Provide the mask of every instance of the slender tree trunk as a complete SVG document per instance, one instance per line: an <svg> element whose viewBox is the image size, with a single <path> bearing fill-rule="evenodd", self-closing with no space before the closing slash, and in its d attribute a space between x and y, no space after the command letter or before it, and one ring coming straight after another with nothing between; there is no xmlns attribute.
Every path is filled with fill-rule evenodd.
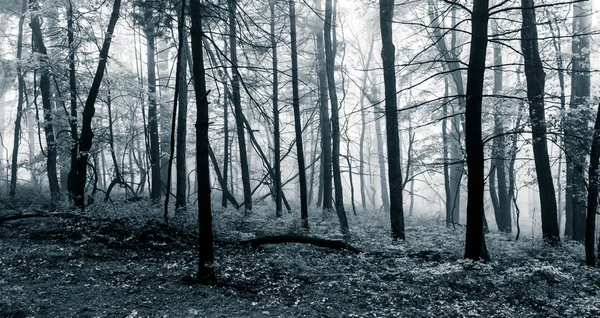
<svg viewBox="0 0 600 318"><path fill-rule="evenodd" d="M178 29L178 37L179 43L177 50L176 69L172 116L171 127L170 140L166 143L169 147L169 155L166 168L167 170L166 187L166 191L164 207L164 213L163 217L166 225L168 225L169 217L169 202L171 193L173 160L175 153L175 139L176 131L179 132L177 124L178 120L177 114L179 98L179 94L182 86L187 85L186 80L182 81L182 73L186 73L186 68L187 60L184 54L184 43L187 42L187 38L184 33L185 27L185 13L183 8L185 5L185 0L182 0L179 12ZM185 182L182 182L184 187L183 193L179 194L179 183L176 192L176 212L182 201L185 206ZM182 175L186 172L184 168ZM184 127L184 136L185 134L185 125ZM184 162L185 160L185 152L184 155ZM179 179L179 172L178 174L178 181Z"/></svg>
<svg viewBox="0 0 600 318"><path fill-rule="evenodd" d="M521 0L523 23L521 31L521 43L525 64L525 71L527 82L527 91L532 129L534 159L539 190L543 237L549 243L553 245L559 244L560 239L557 221L557 213L556 200L547 146L546 128L544 102L545 75L539 53L535 11L533 0Z"/></svg>
<svg viewBox="0 0 600 318"><path fill-rule="evenodd" d="M150 142L150 146L149 150L150 154L151 176L151 198L156 204L160 201L162 190L160 155L160 144L158 130L158 117L157 106L156 85L157 81L156 77L155 42L155 32L153 18L153 13L151 9L146 9L145 13L145 21L147 21L145 32L147 43L146 47L147 67L148 103L148 130Z"/></svg>
<svg viewBox="0 0 600 318"><path fill-rule="evenodd" d="M564 118L566 107L565 73L563 59L561 44L561 34L560 29L555 17L556 29L556 33L551 20L548 23L551 34L556 57L557 69L560 91L560 108L563 115L561 119L561 125L564 131L565 118ZM557 197L558 219L559 228L562 220L562 188L561 184L562 168L562 159L563 149L566 148L564 133L563 135L562 142L562 150L559 146L559 159L557 183L558 191ZM568 186L566 190L567 197L564 211L566 224L564 232L564 237L572 237L572 211L570 206L572 201L568 198L571 194ZM546 12L549 16L549 11Z"/></svg>
<svg viewBox="0 0 600 318"><path fill-rule="evenodd" d="M209 120L208 104L206 87L202 39L203 36L202 25L201 7L200 0L191 0L190 10L191 20L191 46L194 66L193 68L194 86L196 94L197 122L196 120L196 158L198 185L198 209L199 241L198 250L199 260L197 278L202 281L213 281L216 279L213 265L214 259L211 202L210 169L209 166L209 140L208 136Z"/></svg>
<svg viewBox="0 0 600 318"><path fill-rule="evenodd" d="M252 212L252 203L251 190L249 171L249 167L244 129L244 120L241 102L239 76L240 78L237 59L237 45L236 20L237 0L228 0L230 46L230 60L233 68L231 81L232 87L232 91L235 114L239 148L240 159L244 197L244 204L246 212Z"/></svg>
<svg viewBox="0 0 600 318"><path fill-rule="evenodd" d="M93 117L95 112L95 102L98 95L103 76L105 72L111 41L115 26L119 17L119 13L121 4L121 0L115 0L108 27L106 32L93 82L86 100L82 117L82 127L78 149L77 160L75 166L71 168L69 185L71 186L71 193L73 193L73 199L75 206L83 210L85 207L85 199L84 195L87 170L87 164L89 153L91 149L94 134L91 126Z"/></svg>
<svg viewBox="0 0 600 318"><path fill-rule="evenodd" d="M335 200L336 210L340 224L341 233L345 235L349 234L349 229L343 202L343 192L340 167L340 135L338 102L337 97L336 86L334 74L335 58L333 54L332 31L332 0L326 0L325 5L324 34L324 39L327 77L330 99L331 113L332 156L332 169L334 181L335 193Z"/></svg>
<svg viewBox="0 0 600 318"><path fill-rule="evenodd" d="M493 208L497 210L496 217L496 221L499 231L509 233L512 231L511 208L510 210L511 203L508 191L506 171L506 138L504 135L504 126L501 112L503 104L496 104L494 111L494 136L492 148L492 163L495 167L494 173L497 177L497 187L493 190L497 192L498 205ZM495 43L493 47L494 57L494 80L493 95L500 95L503 89L502 51L501 44ZM497 33L499 29L496 21L493 21L493 33ZM490 176L490 189L493 189L493 183Z"/></svg>
<svg viewBox="0 0 600 318"><path fill-rule="evenodd" d="M321 134L321 169L319 189L319 196L317 204L319 206L322 199L322 206L324 211L331 210L333 201L332 196L331 143L331 132L330 119L328 107L328 88L325 52L323 31L320 30L316 32L316 43L318 66L319 98ZM321 11L321 0L316 0L316 10Z"/></svg>
<svg viewBox="0 0 600 318"><path fill-rule="evenodd" d="M277 56L277 43L275 37L275 10L276 0L270 0L270 25L271 29L270 38L271 42L273 59L272 63L273 81L272 93L273 113L274 161L274 173L275 177L274 182L274 186L276 209L276 216L281 218L282 212L281 183L281 174L280 133L279 114L278 93L279 89L278 84L278 72L277 65L278 61ZM290 4L290 19L296 19L292 15L292 4ZM292 36L295 37L295 29L292 29ZM294 38L292 41L292 46L296 45ZM292 59L296 58L296 64L297 62L297 57L292 56ZM292 48L292 54L294 54L294 48ZM295 79L297 84L297 76ZM295 81L293 77L291 81ZM297 85L293 89L297 89ZM294 98L298 97L294 94ZM297 66L295 71L297 72Z"/></svg>
<svg viewBox="0 0 600 318"><path fill-rule="evenodd" d="M384 112L382 111L378 101L378 92L377 88L373 88L369 100L370 103L374 105L373 117L375 124L375 131L377 146L377 151L379 171L379 177L381 190L381 194L383 209L387 212L390 208L390 199L389 201L387 182L385 167L385 159L384 144L382 136L383 134L380 121L381 117Z"/></svg>
<svg viewBox="0 0 600 318"><path fill-rule="evenodd" d="M51 197L53 202L57 201L60 197L60 187L57 175L57 147L56 138L54 133L52 109L50 75L49 76L47 51L42 35L40 18L37 12L31 16L30 26L32 30L32 34L33 52L40 54L40 60L42 67L39 86L41 91L44 114L44 129L47 145L47 168ZM39 6L36 0L30 0L30 6L34 11L39 11Z"/></svg>
<svg viewBox="0 0 600 318"><path fill-rule="evenodd" d="M364 70L362 82L361 87L360 103L361 111L361 135L359 143L359 170L360 186L361 202L363 210L366 210L366 189L364 171L365 159L364 148L366 129L367 125L366 120L367 113L365 109L364 100L367 93L367 87L368 73L367 69L369 68L373 53L374 41L375 37L372 37L369 51L367 59L363 66Z"/></svg>
<svg viewBox="0 0 600 318"><path fill-rule="evenodd" d="M188 43L187 29L184 27L182 31L182 37L179 41L183 49L180 54L182 62L179 66L180 77L179 78L180 83L178 95L179 101L179 109L177 121L177 143L176 166L177 172L176 205L176 210L182 210L186 208L187 188L187 175L186 150L187 136L188 96L187 71L187 54L189 50ZM179 4L179 10L184 10L184 8Z"/></svg>
<svg viewBox="0 0 600 318"><path fill-rule="evenodd" d="M471 43L470 47L466 98L465 129L465 136L467 156L468 177L467 226L465 250L465 258L476 260L482 259L486 261L490 259L486 246L483 229L485 216L484 211L484 157L481 122L485 65L486 59L488 16L489 0L482 0L473 3Z"/></svg>
<svg viewBox="0 0 600 318"><path fill-rule="evenodd" d="M450 158L449 167L450 199L446 204L450 204L452 215L452 223L458 224L460 221L460 206L461 184L464 168L464 164L462 163L461 142L462 138L461 131L462 126L460 113L465 109L464 86L461 71L460 60L456 45L456 6L452 7L452 28L450 50L448 48L442 33L443 28L440 24L438 11L435 7L433 0L429 0L428 5L428 13L433 28L432 35L439 52L443 57L446 66L454 83L459 108L458 113L452 106L453 112L448 142Z"/></svg>
<svg viewBox="0 0 600 318"><path fill-rule="evenodd" d="M385 111L388 159L388 171L390 198L390 216L392 239L405 240L402 192L403 193L400 156L400 143L398 133L397 100L396 93L395 52L392 35L392 22L394 14L394 0L379 0L380 14L380 22L382 41L382 55L385 90Z"/></svg>
<svg viewBox="0 0 600 318"><path fill-rule="evenodd" d="M12 200L15 196L16 192L18 165L18 150L21 138L21 121L23 113L23 107L25 96L25 83L20 63L17 63L18 94L17 111L15 123L12 158L11 165L11 174L9 195ZM17 61L20 61L22 57L23 41L23 25L28 6L28 0L23 0L21 15L19 19L18 30L17 55ZM30 140L31 144L34 141Z"/></svg>
<svg viewBox="0 0 600 318"><path fill-rule="evenodd" d="M599 180L599 172L598 172L600 156L600 107L599 109L596 118L591 148L589 171L589 184L587 196L587 210L586 225L585 240L586 262L587 265L592 267L596 265L596 260L594 248L595 240L595 233L596 217L598 205L598 192L599 188L598 184Z"/></svg>
<svg viewBox="0 0 600 318"><path fill-rule="evenodd" d="M292 101L294 114L295 132L299 174L300 197L301 209L301 221L303 229L309 231L308 220L307 185L306 182L306 171L303 146L302 130L300 110L298 78L298 58L297 49L295 0L288 0L289 6L290 28L291 53L292 67L292 84L293 96ZM280 191L281 185L281 180L279 175L279 184L277 190ZM276 160L276 165L279 166L279 160ZM278 138L276 138L276 142L278 143ZM278 158L278 153L275 154Z"/></svg>
<svg viewBox="0 0 600 318"><path fill-rule="evenodd" d="M448 131L447 127L448 117L448 107L449 101L448 97L449 93L449 86L448 79L446 76L444 79L445 86L444 84L445 89L444 98L442 108L443 113L442 128L443 157L444 188L445 192L445 200L446 222L446 226L454 225L453 212L453 205L450 203L453 202L453 196L451 190L450 182L449 163L450 160L449 155L449 150Z"/></svg>
<svg viewBox="0 0 600 318"><path fill-rule="evenodd" d="M571 95L565 131L567 170L571 172L567 182L567 186L572 194L566 198L572 201L570 205L572 220L572 239L583 242L586 234L586 218L585 197L586 189L584 168L586 164L587 149L589 149L589 137L588 125L591 107L590 102L590 37L592 13L591 0L573 4L573 28L572 51Z"/></svg>

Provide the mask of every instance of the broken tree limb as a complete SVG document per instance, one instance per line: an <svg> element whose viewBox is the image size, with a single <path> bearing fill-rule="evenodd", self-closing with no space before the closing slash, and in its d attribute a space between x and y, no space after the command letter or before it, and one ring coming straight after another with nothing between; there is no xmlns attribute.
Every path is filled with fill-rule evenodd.
<svg viewBox="0 0 600 318"><path fill-rule="evenodd" d="M249 245L255 248L267 244L297 243L304 244L308 244L320 247L331 248L329 249L346 250L355 253L362 253L363 251L341 240L331 240L308 236L292 234L286 234L284 235L268 236L260 237L248 240L233 242L218 242L224 244L245 245Z"/></svg>
<svg viewBox="0 0 600 318"><path fill-rule="evenodd" d="M210 158L214 167L215 172L217 176L217 178L221 186L223 193L228 201L238 210L241 206L236 200L234 196L231 194L227 188L227 185L220 171L216 158L212 149L213 148L209 146L209 152Z"/></svg>
<svg viewBox="0 0 600 318"><path fill-rule="evenodd" d="M31 212L8 215L0 217L0 226L5 222L15 220L30 218L50 217L67 218L74 218L89 219L93 219L90 217L85 215L73 213L61 212L48 212L34 211L36 212Z"/></svg>

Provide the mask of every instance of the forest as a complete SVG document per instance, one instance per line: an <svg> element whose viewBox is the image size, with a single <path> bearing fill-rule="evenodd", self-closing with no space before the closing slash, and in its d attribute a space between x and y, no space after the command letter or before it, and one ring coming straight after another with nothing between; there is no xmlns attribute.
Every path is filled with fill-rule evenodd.
<svg viewBox="0 0 600 318"><path fill-rule="evenodd" d="M0 317L600 317L600 235L597 221L600 168L600 6L598 0L91 0L0 0Z"/></svg>

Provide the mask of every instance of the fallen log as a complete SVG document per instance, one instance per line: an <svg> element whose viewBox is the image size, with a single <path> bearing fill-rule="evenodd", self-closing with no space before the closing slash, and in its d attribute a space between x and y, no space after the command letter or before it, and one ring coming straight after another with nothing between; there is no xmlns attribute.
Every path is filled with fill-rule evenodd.
<svg viewBox="0 0 600 318"><path fill-rule="evenodd" d="M75 213L61 212L41 212L35 211L37 212L31 212L23 213L8 215L0 217L0 226L5 222L15 220L30 218L50 217L67 218L71 219L72 218L91 219L91 217L84 215Z"/></svg>
<svg viewBox="0 0 600 318"><path fill-rule="evenodd" d="M222 244L249 245L255 248L267 244L297 243L314 245L315 246L341 250L346 250L355 253L362 253L363 251L341 240L331 240L308 236L291 234L285 234L287 235L265 236L247 240L231 242L232 241L222 241L216 242Z"/></svg>

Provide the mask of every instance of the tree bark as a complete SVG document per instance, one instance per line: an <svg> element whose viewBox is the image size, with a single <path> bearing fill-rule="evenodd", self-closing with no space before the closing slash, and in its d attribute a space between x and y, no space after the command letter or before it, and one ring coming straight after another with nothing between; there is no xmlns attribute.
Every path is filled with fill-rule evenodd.
<svg viewBox="0 0 600 318"><path fill-rule="evenodd" d="M490 259L486 246L483 229L484 223L484 154L481 122L484 79L487 43L488 14L489 0L480 0L473 3L471 43L469 59L465 115L465 137L467 156L468 178L467 189L468 193L467 210L467 222L465 252L465 258L476 260L482 259L486 261Z"/></svg>
<svg viewBox="0 0 600 318"><path fill-rule="evenodd" d="M337 215L340 223L340 231L346 236L349 232L349 228L344 207L343 194L340 166L340 134L338 106L335 78L335 57L333 52L332 33L332 0L325 0L324 34L325 56L326 62L326 69L331 109L331 124L332 146L332 169L334 181L335 193L335 203Z"/></svg>
<svg viewBox="0 0 600 318"><path fill-rule="evenodd" d="M193 65L194 86L196 94L197 122L196 120L196 159L198 183L198 211L199 239L198 252L199 260L197 278L201 281L214 281L216 278L213 266L214 259L212 222L211 199L210 173L209 164L209 140L208 136L209 120L209 116L204 64L202 38L204 36L202 28L202 8L199 0L191 0L190 10L191 20L191 46L194 67Z"/></svg>
<svg viewBox="0 0 600 318"><path fill-rule="evenodd" d="M558 245L560 241L557 219L557 210L555 193L547 146L546 127L544 103L544 97L545 75L539 53L534 0L521 0L523 23L521 31L521 44L524 57L528 99L532 129L532 143L541 208L543 238L552 245Z"/></svg>
<svg viewBox="0 0 600 318"><path fill-rule="evenodd" d="M244 123L240 92L239 73L237 58L237 40L236 23L237 0L228 0L229 21L230 51L230 60L233 68L231 81L232 87L232 91L236 122L239 147L239 151L241 168L245 210L248 212L252 212L252 202L248 160L246 142L244 130Z"/></svg>
<svg viewBox="0 0 600 318"><path fill-rule="evenodd" d="M380 24L382 40L382 51L381 53L383 65L385 93L385 111L387 143L389 188L390 196L390 209L391 233L394 240L404 240L405 236L402 193L403 189L400 156L400 143L398 133L398 123L396 89L395 58L395 47L393 43L392 23L394 14L394 0L379 0L380 18Z"/></svg>
<svg viewBox="0 0 600 318"><path fill-rule="evenodd" d="M301 209L301 223L304 230L308 231L308 210L307 195L306 172L303 146L302 129L300 113L300 109L298 79L298 58L296 32L296 25L295 0L288 0L289 6L290 30L291 51L292 69L292 84L293 96L292 100L294 116L296 144L297 148L297 154L299 174L300 197ZM279 175L278 193L277 197L280 198L281 176ZM279 161L277 157L274 165L279 166ZM278 143L278 135L276 141ZM278 153L275 154L278 157Z"/></svg>

